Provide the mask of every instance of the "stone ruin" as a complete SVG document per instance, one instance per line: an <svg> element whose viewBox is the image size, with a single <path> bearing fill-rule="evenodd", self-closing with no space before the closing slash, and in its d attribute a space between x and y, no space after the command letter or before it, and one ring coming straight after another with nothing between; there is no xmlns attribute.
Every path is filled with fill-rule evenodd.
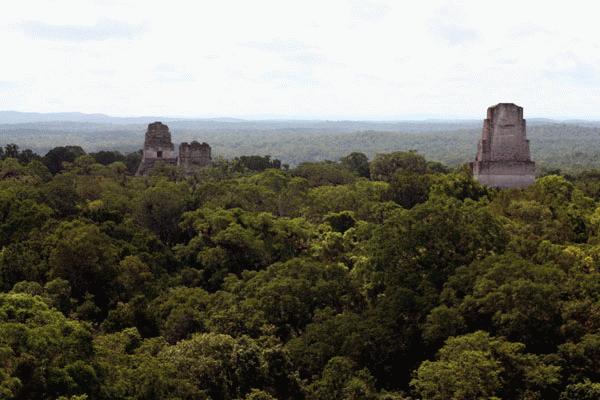
<svg viewBox="0 0 600 400"><path fill-rule="evenodd" d="M478 149L476 159L471 165L474 178L481 183L490 187L505 188L523 188L535 182L535 164L530 157L529 140L526 139L526 122L523 118L523 108L511 103L501 103L494 106L489 107L487 111L487 117L484 121L482 136L478 144Z"/></svg>
<svg viewBox="0 0 600 400"><path fill-rule="evenodd" d="M175 153L174 146L171 140L171 134L167 125L165 125L160 122L155 122L148 125L148 128L145 134L144 148L143 149L142 160L138 168L137 175L147 175L157 162L161 162L166 164L177 165L177 156Z"/></svg>
<svg viewBox="0 0 600 400"><path fill-rule="evenodd" d="M180 144L179 149L179 155L178 164L186 171L192 171L196 167L203 167L211 164L211 146L204 142L200 143L196 141L193 141L189 144L185 142Z"/></svg>
<svg viewBox="0 0 600 400"><path fill-rule="evenodd" d="M181 143L178 156L175 152L174 146L168 126L159 122L149 123L146 133L141 163L138 168L137 175L147 175L152 168L158 163L181 166L186 174L192 173L195 168L211 165L211 147L206 143L201 144L195 141L190 144L186 143Z"/></svg>

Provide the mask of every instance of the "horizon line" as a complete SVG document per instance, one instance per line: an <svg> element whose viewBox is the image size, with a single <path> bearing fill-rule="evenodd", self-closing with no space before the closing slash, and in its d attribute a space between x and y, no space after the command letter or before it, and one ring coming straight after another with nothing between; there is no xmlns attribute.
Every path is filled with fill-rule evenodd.
<svg viewBox="0 0 600 400"><path fill-rule="evenodd" d="M83 117L100 117L120 119L150 119L163 118L177 121L196 120L223 120L258 121L293 121L350 122L406 122L449 121L480 121L485 119L485 114L479 117L469 116L444 116L420 114L393 117L391 116L358 116L354 117L342 116L301 116L279 115L275 114L271 115L258 114L233 116L229 115L208 115L204 116L180 115L146 115L114 114L99 112L65 111L54 111L50 112L38 111L24 111L7 109L5 110L0 110L0 113L33 114L41 116L48 115L72 114L79 115ZM596 122L600 121L600 116L595 117L583 116L537 116L526 116L525 120L549 120L561 122L570 121L577 121ZM69 122L78 122L66 119L60 121ZM46 121L49 122L59 122L57 121Z"/></svg>

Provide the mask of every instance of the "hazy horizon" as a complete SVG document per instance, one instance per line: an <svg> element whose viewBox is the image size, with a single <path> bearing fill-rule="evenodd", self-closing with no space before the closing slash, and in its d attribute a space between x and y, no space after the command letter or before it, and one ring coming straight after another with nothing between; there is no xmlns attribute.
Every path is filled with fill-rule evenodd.
<svg viewBox="0 0 600 400"><path fill-rule="evenodd" d="M311 116L260 115L161 115L139 114L114 114L103 112L84 112L71 110L50 112L11 110L0 110L0 124L3 123L1 117L3 113L12 113L24 115L30 114L31 115L47 116L58 115L79 115L83 117L88 117L99 116L118 119L127 119L162 118L170 120L231 120L254 121L258 122L263 121L320 121L324 122L329 121L336 122L340 121L361 122L430 122L441 121L446 122L477 121L485 119L485 109L481 116L457 116L426 114L420 115L413 115L382 118L369 117L361 118L326 116L321 117ZM559 122L566 121L580 121L595 122L600 121L600 116L596 117L556 116L536 115L524 115L525 119L534 120L547 120ZM71 122L71 120L66 119L65 122Z"/></svg>

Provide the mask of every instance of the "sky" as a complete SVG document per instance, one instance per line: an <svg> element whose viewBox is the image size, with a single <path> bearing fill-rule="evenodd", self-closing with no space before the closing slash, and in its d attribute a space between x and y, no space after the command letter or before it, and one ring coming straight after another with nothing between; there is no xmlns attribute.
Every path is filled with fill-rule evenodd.
<svg viewBox="0 0 600 400"><path fill-rule="evenodd" d="M600 119L600 25L597 21L600 4L592 0L548 1L526 0L474 1L416 0L296 0L168 0L20 0L5 3L0 14L0 110L103 113L118 116L158 115L162 116L379 120L443 118L484 118L486 107L501 102L514 102L524 107L526 117Z"/></svg>

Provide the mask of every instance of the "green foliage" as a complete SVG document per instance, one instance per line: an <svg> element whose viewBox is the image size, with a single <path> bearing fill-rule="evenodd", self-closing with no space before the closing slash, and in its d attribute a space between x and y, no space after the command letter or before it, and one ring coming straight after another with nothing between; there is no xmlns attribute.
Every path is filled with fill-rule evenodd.
<svg viewBox="0 0 600 400"><path fill-rule="evenodd" d="M430 176L422 174L413 174L401 171L394 174L389 180L390 185L388 190L387 197L404 208L411 208L416 205L425 202L429 195L431 180Z"/></svg>
<svg viewBox="0 0 600 400"><path fill-rule="evenodd" d="M78 221L63 222L52 235L48 236L46 243L48 254L48 275L52 278L61 278L66 280L71 284L73 297L80 300L87 299L86 294L94 297L97 304L103 307L109 303L112 292L116 289L114 283L117 272L118 253L116 247L110 238L100 230L97 226Z"/></svg>
<svg viewBox="0 0 600 400"><path fill-rule="evenodd" d="M340 357L333 357L328 362L323 371L321 378L313 383L308 389L309 394L308 398L316 400L333 400L342 399L347 400L354 399L373 400L377 399L377 393L375 389L374 381L368 370L363 370L357 371L356 365L348 358Z"/></svg>
<svg viewBox="0 0 600 400"><path fill-rule="evenodd" d="M40 297L19 293L2 293L0 297L0 352L1 356L0 375L4 377L0 386L1 393L7 398L25 398L38 399L65 394L75 394L93 390L98 383L96 371L92 365L92 333L87 325L66 318L59 312L50 308Z"/></svg>
<svg viewBox="0 0 600 400"><path fill-rule="evenodd" d="M242 281L232 279L227 282L226 289L240 296L240 306L251 308L262 315L265 322L273 326L277 335L283 338L288 338L303 331L318 310L325 309L329 312L334 311L340 312L347 308L354 306L360 299L354 289L348 275L348 269L341 265L328 265L313 261L295 258L284 263L277 263L260 272L243 274Z"/></svg>
<svg viewBox="0 0 600 400"><path fill-rule="evenodd" d="M79 146L59 146L61 147L56 147L49 151L42 159L42 161L46 166L51 173L55 174L61 171L65 168L65 163L70 163L74 162L76 158L80 156L85 155L85 151Z"/></svg>
<svg viewBox="0 0 600 400"><path fill-rule="evenodd" d="M568 385L565 390L561 393L560 400L594 400L600 398L600 383L593 383L589 381L586 381L581 383L576 384Z"/></svg>
<svg viewBox="0 0 600 400"><path fill-rule="evenodd" d="M468 198L476 201L482 198L490 195L490 190L476 181L469 175L465 173L448 173L444 174L436 175L432 178L431 193L434 196L444 196L453 197L460 200L464 200Z"/></svg>
<svg viewBox="0 0 600 400"><path fill-rule="evenodd" d="M27 239L32 229L41 228L46 221L51 217L53 210L49 207L31 198L25 198L17 193L6 191L0 192L0 213L3 217L0 221L0 245L5 245L14 242L18 242Z"/></svg>
<svg viewBox="0 0 600 400"><path fill-rule="evenodd" d="M384 204L385 198L389 185L382 182L373 182L360 180L349 185L329 186L322 186L310 189L307 194L306 205L307 208L306 213L313 219L318 220L328 213L332 212L353 211L358 218L369 220L377 218L373 211L382 206L395 207L388 204Z"/></svg>
<svg viewBox="0 0 600 400"><path fill-rule="evenodd" d="M472 262L494 252L503 251L507 238L506 233L497 218L482 205L469 200L462 202L452 198L439 197L417 206L410 210L400 210L393 212L383 225L375 230L370 244L374 262L382 270L394 273L404 271L408 272L416 266L433 284L442 285L455 268Z"/></svg>
<svg viewBox="0 0 600 400"><path fill-rule="evenodd" d="M327 185L338 185L350 183L356 180L356 176L348 169L341 167L336 163L328 161L317 163L303 163L291 171L293 176L301 177L306 179L310 187L313 187Z"/></svg>
<svg viewBox="0 0 600 400"><path fill-rule="evenodd" d="M376 180L387 181L391 180L397 173L412 174L423 174L427 172L428 167L427 162L424 157L418 154L414 151L410 151L406 152L397 152L385 154L378 154L373 160L370 165L370 174L372 178Z"/></svg>
<svg viewBox="0 0 600 400"><path fill-rule="evenodd" d="M600 182L596 171L569 177L547 174L522 191L487 189L473 180L465 166L452 171L412 151L377 155L370 164L366 154L354 152L336 162L309 162L290 169L267 156L239 156L233 160L215 159L213 165L188 176L180 168L164 165L145 177L131 176L139 161L139 153L122 154L108 151L86 154L74 147L57 148L41 161L11 145L0 150L0 399L232 399L378 400L502 398L554 400L597 397L600 368Z"/></svg>
<svg viewBox="0 0 600 400"><path fill-rule="evenodd" d="M232 162L232 169L237 172L254 171L259 172L263 171L267 169L281 169L281 161L277 159L271 160L270 156L260 156L256 155L254 156L244 156L236 157Z"/></svg>
<svg viewBox="0 0 600 400"><path fill-rule="evenodd" d="M276 400L275 398L268 393L261 390L253 389L252 389L250 393L243 399L246 400Z"/></svg>
<svg viewBox="0 0 600 400"><path fill-rule="evenodd" d="M61 175L56 176L49 182L42 187L42 193L46 202L54 211L58 217L67 217L76 213L80 197L76 190L75 179L69 175Z"/></svg>
<svg viewBox="0 0 600 400"><path fill-rule="evenodd" d="M525 395L541 394L543 389L559 382L559 367L545 363L540 357L522 352L525 346L520 343L509 342L501 338L490 337L486 332L479 331L471 334L448 339L445 344L439 351L436 361L424 361L419 367L411 384L424 400L499 398L521 398Z"/></svg>
<svg viewBox="0 0 600 400"><path fill-rule="evenodd" d="M160 181L154 186L148 188L140 193L134 212L135 217L139 224L152 231L164 241L171 244L176 238L178 234L178 221L185 210L188 203L188 188L184 185L171 182Z"/></svg>
<svg viewBox="0 0 600 400"><path fill-rule="evenodd" d="M580 339L582 340L575 342L568 342L559 346L559 353L563 360L564 369L567 373L570 381L577 382L587 378L596 381L600 380L600 334L587 334Z"/></svg>
<svg viewBox="0 0 600 400"><path fill-rule="evenodd" d="M14 144L8 144L3 147L0 147L0 160L13 159L17 160L21 164L25 165L40 159L39 155L35 154L32 150L28 149L24 150L20 150L18 145Z"/></svg>
<svg viewBox="0 0 600 400"><path fill-rule="evenodd" d="M458 335L466 330L466 324L464 318L458 309L454 308L450 308L442 304L431 311L427 317L423 330L423 336L425 340L431 343L438 344L447 338Z"/></svg>
<svg viewBox="0 0 600 400"><path fill-rule="evenodd" d="M218 334L196 334L189 339L181 341L174 345L163 349L158 355L158 359L165 364L173 366L176 378L196 389L200 395L207 398L234 399L248 393L257 382L263 382L284 394L294 393L296 383L293 377L287 375L288 371L282 370L276 372L283 379L278 382L274 381L275 376L269 376L272 359L270 352L266 352L258 342L246 337L241 337L237 340L228 335Z"/></svg>
<svg viewBox="0 0 600 400"><path fill-rule="evenodd" d="M449 321L457 322L446 324L433 314L428 319L428 329L434 332L452 327L446 334L451 335L458 332L453 325L458 324L458 328L465 323L473 327L486 325L491 332L528 344L532 349L550 351L560 339L561 305L562 287L565 280L565 274L557 265L538 265L511 255L490 257L466 267L460 268L448 282L443 294L450 303L455 303L457 308L449 309L442 305L434 312L453 315Z"/></svg>
<svg viewBox="0 0 600 400"><path fill-rule="evenodd" d="M244 269L249 270L259 269L279 260L285 260L296 256L306 247L311 234L310 225L302 219L275 218L271 214L246 212L240 209L224 210L202 208L184 215L181 224L182 229L190 235L189 243L175 247L181 261L188 265L202 270L204 281L208 287L213 288L221 283L228 273L241 273Z"/></svg>
<svg viewBox="0 0 600 400"><path fill-rule="evenodd" d="M368 178L370 177L370 169L368 157L363 153L357 152L353 152L348 155L340 159L341 165L361 177Z"/></svg>
<svg viewBox="0 0 600 400"><path fill-rule="evenodd" d="M180 340L187 338L194 332L201 332L205 330L206 311L210 298L209 294L204 290L199 288L175 287L164 293L156 298L151 305L151 313L155 319L160 332L169 343L175 343Z"/></svg>
<svg viewBox="0 0 600 400"><path fill-rule="evenodd" d="M357 221L354 217L352 212L348 211L343 211L338 213L330 213L325 216L324 221L325 222L330 225L333 230L340 233L344 233L349 229L355 226Z"/></svg>
<svg viewBox="0 0 600 400"><path fill-rule="evenodd" d="M93 153L89 153L90 156L94 158L95 162L106 166L115 162L123 162L127 159L124 155L117 151L108 151L104 150Z"/></svg>

